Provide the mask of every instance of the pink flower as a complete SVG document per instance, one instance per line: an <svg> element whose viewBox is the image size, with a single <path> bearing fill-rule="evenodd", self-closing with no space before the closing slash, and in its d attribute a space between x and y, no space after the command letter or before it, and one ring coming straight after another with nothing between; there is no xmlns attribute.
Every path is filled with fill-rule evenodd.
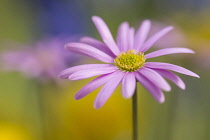
<svg viewBox="0 0 210 140"><path fill-rule="evenodd" d="M147 38L150 28L151 24L149 20L145 20L136 32L136 34L134 28L130 27L127 22L122 23L119 28L116 43L115 42L105 22L99 17L93 15L92 19L104 43L90 37L85 37L81 39L81 42L77 43L70 43L65 46L65 50L87 56L92 58L103 62L108 64L88 64L76 66L67 69L61 72L59 76L60 78L74 80L79 80L99 75L101 75L90 82L81 89L78 92L75 96L75 99L80 99L84 97L97 88L104 85L98 94L95 101L94 106L97 109L103 106L112 94L118 85L122 82L122 95L126 98L130 98L134 93L136 86L136 81L140 82L151 94L159 103L163 103L165 100L162 90L166 91L170 91L171 89L170 85L166 82L165 78L169 79L182 89L185 89L185 85L183 81L176 75L169 71L174 71L183 74L195 77L200 77L191 71L179 66L167 63L153 62L146 62L147 59L169 54L178 53L195 53L191 50L186 48L167 48L152 52L145 55L144 53L149 49L162 37L174 28L170 26L163 29L148 39Z"/></svg>
<svg viewBox="0 0 210 140"><path fill-rule="evenodd" d="M29 47L31 48L26 48L21 50L4 52L2 56L3 56L3 62L6 69L6 70L15 71L21 72L29 77L35 78L42 81L54 80L54 81L58 80L57 77L58 73L62 70L68 67L69 65L70 64L74 62L76 58L72 53L69 58L69 54L63 49L63 45L71 40L72 39L70 39L49 38L51 39L45 39L44 41L40 41Z"/></svg>
<svg viewBox="0 0 210 140"><path fill-rule="evenodd" d="M34 55L33 51L26 50L23 50L19 51L12 51L4 52L3 57L3 67L5 70L12 71L16 71L21 72L30 77L37 77L40 73L41 70L39 64L36 59Z"/></svg>

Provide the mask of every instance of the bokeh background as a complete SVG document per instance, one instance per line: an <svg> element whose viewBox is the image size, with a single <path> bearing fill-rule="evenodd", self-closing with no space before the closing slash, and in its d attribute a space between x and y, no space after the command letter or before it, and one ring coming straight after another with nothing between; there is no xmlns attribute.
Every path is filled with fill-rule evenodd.
<svg viewBox="0 0 210 140"><path fill-rule="evenodd" d="M200 75L201 79L181 75L188 88L183 91L171 83L172 87L172 92L165 93L166 101L164 104L158 104L144 88L140 84L138 85L139 105L139 131L140 139L145 140L206 140L210 139L210 63L210 0L106 0L0 0L0 51L1 57L5 52L12 51L34 49L37 43L48 38L76 38L87 35L99 39L100 38L91 20L91 15L97 15L102 17L108 25L114 36L116 36L117 29L120 23L127 20L131 25L137 28L143 19L148 19L152 20L153 28L151 32L155 32L168 25L172 25L176 28L156 44L153 48L155 49L167 47L187 47L192 49L197 53L193 55L185 54L178 54L157 58L156 61L160 61L177 64L191 70ZM75 101L73 97L77 91L91 79L75 81L48 79L46 81L40 80L45 74L38 77L32 77L25 73L20 71L5 70L4 65L5 62L1 58L0 87L0 140L131 140L132 135L132 125L131 99L125 100L121 95L119 87L108 101L103 108L96 110L93 107L93 102L99 89L79 101ZM73 60L69 66L87 63L93 63L93 60L78 56L72 56L69 52L69 59ZM17 60L17 66L28 60L27 56ZM47 58L51 56L46 55Z"/></svg>

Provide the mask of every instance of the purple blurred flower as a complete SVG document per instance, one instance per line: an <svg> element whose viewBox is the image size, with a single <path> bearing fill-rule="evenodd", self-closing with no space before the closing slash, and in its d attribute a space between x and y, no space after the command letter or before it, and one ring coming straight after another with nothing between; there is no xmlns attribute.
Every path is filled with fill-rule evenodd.
<svg viewBox="0 0 210 140"><path fill-rule="evenodd" d="M166 91L170 91L171 89L170 85L166 82L165 78L169 79L182 89L185 89L185 85L183 81L176 75L169 71L174 71L183 74L196 77L200 77L198 75L182 67L175 65L167 63L155 62L145 62L147 59L169 54L178 53L195 53L191 50L186 48L167 48L152 52L145 55L144 54L147 50L153 46L158 40L174 28L170 26L165 28L155 34L147 40L146 39L150 29L151 24L149 20L145 20L139 28L135 34L134 28L130 27L127 22L122 23L119 27L116 44L105 22L99 17L95 16L94 15L92 19L99 32L104 43L101 42L90 37L86 37L82 38L80 43L70 43L65 46L65 49L72 52L84 55L103 62L107 63L109 64L89 64L76 66L69 68L65 70L60 73L59 77L64 79L77 80L83 79L99 75L101 75L93 80L82 88L75 96L75 99L80 99L87 95L94 90L99 87L103 85L103 87L97 96L94 106L97 109L103 106L108 99L119 84L122 82L122 95L126 98L130 98L134 93L136 86L136 80L140 82L152 95L158 102L162 103L165 99L162 90Z"/></svg>
<svg viewBox="0 0 210 140"><path fill-rule="evenodd" d="M42 81L54 80L56 81L57 80L57 76L60 71L66 68L75 61L76 57L74 54L70 55L63 49L64 44L70 41L72 39L68 39L50 38L52 39L48 39L39 42L29 48L26 48L22 50L14 51L10 51L3 53L3 66L4 64L6 70L16 71L21 72L25 74L30 77L36 78Z"/></svg>
<svg viewBox="0 0 210 140"><path fill-rule="evenodd" d="M186 37L182 31L183 30L181 30L176 27L176 29L168 33L167 36L162 37L164 38L161 38L156 42L154 47L160 48L164 48L180 46L186 46L186 39L187 41ZM150 30L150 32L148 36L149 37L151 36L166 26L168 26L160 22L154 21L152 21L152 25L153 25Z"/></svg>

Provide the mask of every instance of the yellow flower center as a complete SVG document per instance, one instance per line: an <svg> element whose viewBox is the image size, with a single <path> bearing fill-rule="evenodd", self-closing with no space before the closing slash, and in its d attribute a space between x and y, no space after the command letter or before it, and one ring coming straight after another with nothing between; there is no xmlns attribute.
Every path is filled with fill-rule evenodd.
<svg viewBox="0 0 210 140"><path fill-rule="evenodd" d="M135 50L129 50L125 52L123 52L114 59L115 64L121 71L132 72L136 71L137 70L141 67L145 65L144 64L146 59L143 53L139 52L138 54Z"/></svg>

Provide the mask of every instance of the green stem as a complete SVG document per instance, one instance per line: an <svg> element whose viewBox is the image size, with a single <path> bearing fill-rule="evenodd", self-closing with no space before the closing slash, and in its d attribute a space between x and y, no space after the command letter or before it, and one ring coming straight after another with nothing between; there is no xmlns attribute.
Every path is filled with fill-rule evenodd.
<svg viewBox="0 0 210 140"><path fill-rule="evenodd" d="M40 123L40 128L41 134L40 132L41 138L43 140L47 139L46 138L46 132L45 117L45 98L44 100L45 96L44 89L42 83L41 83L38 81L36 81L36 86L37 90L35 94L36 94L37 106L37 111L38 109L39 118L38 116Z"/></svg>
<svg viewBox="0 0 210 140"><path fill-rule="evenodd" d="M138 140L138 101L137 90L137 86L136 88L134 94L132 98L132 107L133 117L132 115L133 123L133 140Z"/></svg>

